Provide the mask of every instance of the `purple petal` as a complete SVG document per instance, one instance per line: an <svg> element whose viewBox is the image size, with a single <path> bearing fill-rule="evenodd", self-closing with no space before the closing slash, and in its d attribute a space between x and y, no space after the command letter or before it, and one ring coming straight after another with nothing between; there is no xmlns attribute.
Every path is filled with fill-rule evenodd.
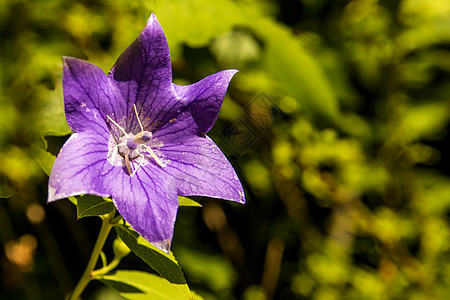
<svg viewBox="0 0 450 300"><path fill-rule="evenodd" d="M194 135L205 135L211 128L217 119L219 111L223 102L225 94L231 79L238 70L226 70L209 76L194 84L186 86L173 85L179 101L174 103L174 107L170 111L177 111L178 115L171 121L166 123L153 134L165 143L178 143L191 134ZM179 103L183 103L183 108L175 109ZM181 110L179 113L177 110Z"/></svg>
<svg viewBox="0 0 450 300"><path fill-rule="evenodd" d="M111 196L119 212L136 231L157 247L168 252L170 247L178 205L177 195L198 195L225 199L245 203L243 189L231 165L213 141L204 135L210 130L217 118L229 83L236 70L221 71L189 86L179 86L171 83L172 75L168 45L162 29L156 18L153 14L141 34L121 55L107 77L99 67L73 58L64 58L63 82L66 118L74 133L63 147L54 164L49 181L49 202L75 195L88 194ZM138 171L131 177L120 154L125 142L133 153L130 163L132 171ZM136 134L142 130L138 121L142 121L144 129L153 132L145 135L154 138L146 145L152 149L137 145L141 143L141 135L135 142ZM135 103L138 117L132 108ZM148 151L145 160L143 151ZM111 130L116 140L111 137ZM136 155L142 156L137 160Z"/></svg>
<svg viewBox="0 0 450 300"><path fill-rule="evenodd" d="M94 130L100 132L108 131L105 121L108 114L111 117L124 115L123 99L121 99L120 94L110 80L100 68L87 62L75 58L65 57L63 59L64 64L63 75L63 90L65 102L65 112L67 121L71 129L75 132L90 130Z"/></svg>
<svg viewBox="0 0 450 300"><path fill-rule="evenodd" d="M148 165L139 169L135 176L131 177L123 172L113 172L105 178L105 184L109 184L109 189L111 190L114 203L122 217L142 236L156 247L168 253L170 248L178 206L178 201L176 191L176 184L174 178L165 174L161 174L154 165ZM135 163L133 167L138 166Z"/></svg>
<svg viewBox="0 0 450 300"><path fill-rule="evenodd" d="M108 151L108 140L105 136L97 133L87 132L82 132L78 133L74 133L66 142L62 148L52 168L49 180L49 190L48 203L71 196L86 194L93 194L104 197L107 197L111 195L108 189L103 182L103 175L109 173L113 167L107 162L106 158Z"/></svg>
<svg viewBox="0 0 450 300"><path fill-rule="evenodd" d="M137 105L138 109L152 114L140 116L155 121L154 117L160 106L164 105L171 84L172 76L172 70L170 62L170 54L166 38L160 24L154 15L152 14L148 21L146 26L138 37L120 56L113 67L110 72L109 77L114 80L119 88L124 99L127 99L128 105L128 113L133 113L132 108L133 104Z"/></svg>
<svg viewBox="0 0 450 300"><path fill-rule="evenodd" d="M177 179L177 187L178 195L185 196L198 195L235 201L241 203L246 203L242 186L233 168L224 155L212 140L208 137L200 137L194 136L179 145L166 145L159 150L164 154L164 159L169 163L161 170Z"/></svg>

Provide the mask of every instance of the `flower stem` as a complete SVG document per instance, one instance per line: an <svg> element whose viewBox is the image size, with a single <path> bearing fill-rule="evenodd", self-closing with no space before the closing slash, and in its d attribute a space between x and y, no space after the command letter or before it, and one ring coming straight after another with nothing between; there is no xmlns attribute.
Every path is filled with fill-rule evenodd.
<svg viewBox="0 0 450 300"><path fill-rule="evenodd" d="M106 274L107 273L115 269L119 264L121 260L121 258L115 257L109 264L100 269L92 271L91 274L92 279L96 279L96 278Z"/></svg>
<svg viewBox="0 0 450 300"><path fill-rule="evenodd" d="M102 225L93 250L85 270L81 277L72 294L68 300L78 300L84 290L88 284L93 278L92 276L92 272L97 262L102 249L111 229L112 229L115 223L110 221L113 220L115 212L115 208L113 211L106 215L101 216L102 220Z"/></svg>

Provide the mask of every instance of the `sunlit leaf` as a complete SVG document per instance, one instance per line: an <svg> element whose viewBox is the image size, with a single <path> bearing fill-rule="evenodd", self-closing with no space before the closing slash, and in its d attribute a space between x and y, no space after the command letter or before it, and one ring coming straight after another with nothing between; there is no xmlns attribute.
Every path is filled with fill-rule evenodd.
<svg viewBox="0 0 450 300"><path fill-rule="evenodd" d="M178 287L163 278L156 275L139 271L124 271L120 270L110 275L105 275L98 279L110 287L114 289L127 299L136 300L147 300L156 299L154 300L192 299L181 292Z"/></svg>
<svg viewBox="0 0 450 300"><path fill-rule="evenodd" d="M72 196L73 197L68 197L68 200L74 204L75 205L79 204L78 203L78 199L76 197Z"/></svg>
<svg viewBox="0 0 450 300"><path fill-rule="evenodd" d="M186 197L180 196L178 196L179 206L185 206L198 207L202 207L202 205L196 201Z"/></svg>
<svg viewBox="0 0 450 300"><path fill-rule="evenodd" d="M180 291L182 293L187 296L190 295L190 291L185 279L182 271L176 260L172 254L167 254L156 248L142 237L136 232L130 228L122 225L116 225L114 228L119 236L126 245L138 256L160 275L176 286Z"/></svg>

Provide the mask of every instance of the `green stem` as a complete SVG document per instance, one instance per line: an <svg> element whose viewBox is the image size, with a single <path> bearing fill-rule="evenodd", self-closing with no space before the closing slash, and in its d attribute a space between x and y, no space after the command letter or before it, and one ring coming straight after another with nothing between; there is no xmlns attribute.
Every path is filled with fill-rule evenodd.
<svg viewBox="0 0 450 300"><path fill-rule="evenodd" d="M94 279L103 275L104 275L113 270L118 266L121 260L122 259L118 257L114 257L114 259L107 265L102 268L98 269L91 272L91 277Z"/></svg>
<svg viewBox="0 0 450 300"><path fill-rule="evenodd" d="M92 272L98 260L101 251L108 236L110 231L114 225L113 218L114 218L115 210L106 215L101 216L102 220L102 225L93 250L85 270L81 277L72 294L68 300L75 300L79 298L89 282L93 279Z"/></svg>

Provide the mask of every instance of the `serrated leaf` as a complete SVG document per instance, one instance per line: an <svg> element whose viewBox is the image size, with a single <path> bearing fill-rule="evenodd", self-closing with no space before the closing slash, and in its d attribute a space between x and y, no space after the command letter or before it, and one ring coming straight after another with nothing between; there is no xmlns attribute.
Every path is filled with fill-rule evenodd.
<svg viewBox="0 0 450 300"><path fill-rule="evenodd" d="M202 207L202 205L196 201L186 197L180 196L178 196L179 206L183 206L198 207Z"/></svg>
<svg viewBox="0 0 450 300"><path fill-rule="evenodd" d="M84 195L79 197L77 201L77 217L80 218L91 216L97 216L109 213L115 208L113 202L93 195Z"/></svg>
<svg viewBox="0 0 450 300"><path fill-rule="evenodd" d="M179 291L187 297L191 297L191 293L184 277L184 275L173 254L167 254L158 249L129 227L121 225L116 225L114 228L121 239L130 249L162 277L166 279L180 290Z"/></svg>
<svg viewBox="0 0 450 300"><path fill-rule="evenodd" d="M156 299L154 300L192 299L184 294L174 285L165 279L156 275L139 271L118 271L113 274L102 276L99 280L120 293L120 295L128 299L135 300L149 300Z"/></svg>

